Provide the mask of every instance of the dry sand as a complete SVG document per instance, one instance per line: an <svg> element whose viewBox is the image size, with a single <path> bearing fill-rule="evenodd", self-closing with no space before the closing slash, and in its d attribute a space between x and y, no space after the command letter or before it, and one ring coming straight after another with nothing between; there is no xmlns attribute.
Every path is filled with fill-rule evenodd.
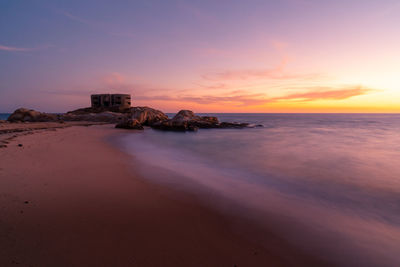
<svg viewBox="0 0 400 267"><path fill-rule="evenodd" d="M270 245L263 246L237 234L232 229L229 218L221 215L202 204L192 196L150 183L134 173L134 166L130 157L107 143L105 139L123 130L115 130L111 125L80 127L76 126L51 131L43 130L35 134L18 136L8 141L7 147L0 148L0 266L267 266L286 266L313 265L318 263L302 255L294 248L272 235Z"/></svg>

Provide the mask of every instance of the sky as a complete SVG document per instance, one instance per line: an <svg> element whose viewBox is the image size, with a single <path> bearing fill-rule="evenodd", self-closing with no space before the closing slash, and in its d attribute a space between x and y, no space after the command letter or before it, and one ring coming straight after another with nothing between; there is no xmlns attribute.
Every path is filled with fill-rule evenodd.
<svg viewBox="0 0 400 267"><path fill-rule="evenodd" d="M149 106L167 112L189 109L198 112L303 112L400 112L400 0L181 0L108 0L78 1L0 0L0 112L11 112L17 108L24 107L47 112L63 112L90 105L90 93L131 93L133 106Z"/></svg>

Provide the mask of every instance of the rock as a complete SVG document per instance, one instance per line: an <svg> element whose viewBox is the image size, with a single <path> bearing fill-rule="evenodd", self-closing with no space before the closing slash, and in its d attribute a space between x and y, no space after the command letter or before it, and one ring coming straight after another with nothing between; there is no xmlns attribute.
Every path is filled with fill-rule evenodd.
<svg viewBox="0 0 400 267"><path fill-rule="evenodd" d="M190 124L188 121L178 122L171 120L166 120L168 121L163 121L152 124L151 127L155 129L169 131L197 131L198 129L198 127Z"/></svg>
<svg viewBox="0 0 400 267"><path fill-rule="evenodd" d="M9 116L8 121L11 122L46 122L57 121L59 116L55 114L44 113L33 110L22 108L20 108L16 110Z"/></svg>
<svg viewBox="0 0 400 267"><path fill-rule="evenodd" d="M6 123L6 121L4 120L0 120L0 125L2 123Z"/></svg>
<svg viewBox="0 0 400 267"><path fill-rule="evenodd" d="M179 131L195 131L200 128L218 128L219 122L216 117L204 116L200 116L196 115L193 111L187 110L180 110L172 119L160 122L152 125L153 128L162 130Z"/></svg>
<svg viewBox="0 0 400 267"><path fill-rule="evenodd" d="M60 119L64 121L83 121L98 122L113 123L117 123L122 121L126 119L128 116L127 114L105 111L106 112L94 113L73 112L69 112L60 116Z"/></svg>
<svg viewBox="0 0 400 267"><path fill-rule="evenodd" d="M60 119L64 121L84 121L97 122L114 123L118 123L126 120L129 116L129 109L124 109L122 110L118 107L95 107L97 108L90 107L86 107L88 108L83 108L68 112L60 116Z"/></svg>
<svg viewBox="0 0 400 267"><path fill-rule="evenodd" d="M187 110L181 110L173 117L172 121L176 124L187 122L189 126L191 126L201 128L218 128L219 121L216 117L204 116L199 116L193 113L193 111Z"/></svg>
<svg viewBox="0 0 400 267"><path fill-rule="evenodd" d="M127 119L117 124L115 127L116 128L131 129L142 130L144 129L142 125L140 124L138 120L134 119Z"/></svg>
<svg viewBox="0 0 400 267"><path fill-rule="evenodd" d="M158 122L151 125L153 128L161 130L178 131L195 131L200 128L242 128L249 127L249 123L224 122L219 122L218 118L210 116L200 116L196 115L193 111L187 110L180 110L172 119Z"/></svg>
<svg viewBox="0 0 400 267"><path fill-rule="evenodd" d="M134 107L122 110L118 108L89 108L91 107L74 110L60 116L60 119L67 121L89 121L100 122L121 123L121 128L124 123L128 123L128 119L136 120L142 125L150 125L156 122L167 120L169 119L163 112L147 107Z"/></svg>
<svg viewBox="0 0 400 267"><path fill-rule="evenodd" d="M218 126L218 128L244 128L249 127L249 123L241 123L231 122L233 123L227 122L221 122Z"/></svg>
<svg viewBox="0 0 400 267"><path fill-rule="evenodd" d="M166 120L156 123L150 126L156 129L174 131L196 131L200 128L216 128L219 123L218 119L216 117L212 117L206 116L202 117L197 115L192 111L188 110L180 110L171 120Z"/></svg>
<svg viewBox="0 0 400 267"><path fill-rule="evenodd" d="M116 113L128 113L130 112L130 108L112 107L85 107L87 108L82 108L75 110L67 112L68 114L81 115L93 113L113 112Z"/></svg>
<svg viewBox="0 0 400 267"><path fill-rule="evenodd" d="M162 112L158 110L147 107L134 107L130 108L130 116L132 119L136 119L140 124L150 126L156 123L157 123L168 120L168 116Z"/></svg>
<svg viewBox="0 0 400 267"><path fill-rule="evenodd" d="M24 146L22 144L18 144L19 148L20 147Z"/></svg>
<svg viewBox="0 0 400 267"><path fill-rule="evenodd" d="M196 120L200 120L202 118L199 116L195 115L193 111L187 110L181 110L174 116L172 120L176 122L192 121Z"/></svg>

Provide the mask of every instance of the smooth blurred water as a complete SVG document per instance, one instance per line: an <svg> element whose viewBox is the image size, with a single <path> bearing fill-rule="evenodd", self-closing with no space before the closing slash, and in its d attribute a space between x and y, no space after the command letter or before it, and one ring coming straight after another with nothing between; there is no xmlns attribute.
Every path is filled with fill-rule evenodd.
<svg viewBox="0 0 400 267"><path fill-rule="evenodd" d="M0 113L0 120L7 120L7 118L12 114L8 113Z"/></svg>
<svg viewBox="0 0 400 267"><path fill-rule="evenodd" d="M242 129L213 129L187 133L165 132L150 130L126 134L119 140L124 149L144 164L137 170L154 181L179 189L195 193L203 197L204 201L228 213L243 217L265 227L272 227L274 231L293 243L312 253L316 253L336 265L359 266L400 266L400 114L206 114L216 116L222 121L247 122L264 125L264 128Z"/></svg>

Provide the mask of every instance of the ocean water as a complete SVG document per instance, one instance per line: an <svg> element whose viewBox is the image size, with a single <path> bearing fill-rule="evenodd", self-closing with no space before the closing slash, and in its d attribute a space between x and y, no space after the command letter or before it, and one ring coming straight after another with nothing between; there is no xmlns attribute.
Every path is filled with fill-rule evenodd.
<svg viewBox="0 0 400 267"><path fill-rule="evenodd" d="M165 132L148 129L142 132L130 132L119 137L118 144L142 164L135 164L136 170L154 182L192 193L208 204L223 212L254 223L257 230L244 234L261 242L268 242L268 236L263 237L263 228L273 232L305 251L319 256L332 264L340 266L400 266L400 114L206 114L217 116L220 120L264 124L264 128L242 129L206 129L188 133Z"/></svg>
<svg viewBox="0 0 400 267"><path fill-rule="evenodd" d="M7 120L7 118L12 114L8 113L0 113L0 120Z"/></svg>

